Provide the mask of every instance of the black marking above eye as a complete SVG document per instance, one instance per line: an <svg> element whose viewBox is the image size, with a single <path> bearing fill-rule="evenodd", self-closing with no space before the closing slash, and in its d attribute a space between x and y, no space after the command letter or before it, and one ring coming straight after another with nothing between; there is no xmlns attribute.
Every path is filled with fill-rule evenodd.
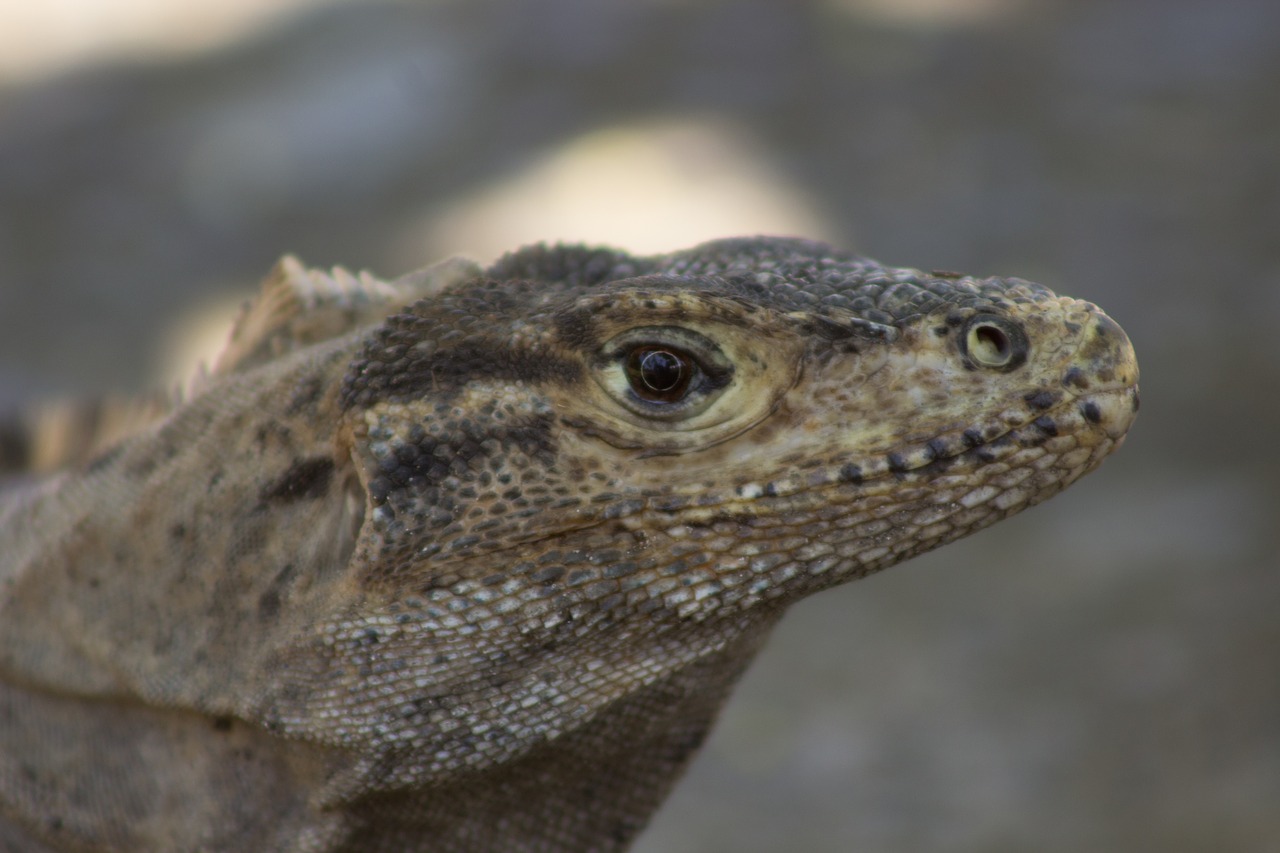
<svg viewBox="0 0 1280 853"><path fill-rule="evenodd" d="M689 355L675 348L655 345L640 345L629 351L626 358L625 369L631 390L643 400L665 403L677 401L684 397L697 370L696 361Z"/></svg>

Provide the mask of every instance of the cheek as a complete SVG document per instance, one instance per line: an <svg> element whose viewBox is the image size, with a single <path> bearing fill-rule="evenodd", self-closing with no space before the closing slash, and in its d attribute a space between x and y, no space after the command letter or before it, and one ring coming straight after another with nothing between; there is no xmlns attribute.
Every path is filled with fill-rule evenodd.
<svg viewBox="0 0 1280 853"><path fill-rule="evenodd" d="M943 345L916 351L906 348L883 353L870 365L863 354L831 360L809 374L795 392L797 398L817 402L803 419L803 440L811 444L813 437L826 434L846 452L871 453L886 451L911 441L926 440L939 433L967 426L977 408L986 409L991 393L988 375L965 369L958 356Z"/></svg>
<svg viewBox="0 0 1280 853"><path fill-rule="evenodd" d="M936 353L929 353L922 357L915 358L897 366L887 384L886 393L896 396L919 411L935 411L945 408L957 395L965 392L969 377L964 376L962 371L956 371L955 359L949 360Z"/></svg>
<svg viewBox="0 0 1280 853"><path fill-rule="evenodd" d="M1001 391L1007 392L1012 383L1004 381L989 371L968 369L957 359L946 361L939 359L935 365L919 367L914 374L908 374L907 381L915 390L918 405L924 410L941 414L951 412L964 413L970 418L990 407Z"/></svg>

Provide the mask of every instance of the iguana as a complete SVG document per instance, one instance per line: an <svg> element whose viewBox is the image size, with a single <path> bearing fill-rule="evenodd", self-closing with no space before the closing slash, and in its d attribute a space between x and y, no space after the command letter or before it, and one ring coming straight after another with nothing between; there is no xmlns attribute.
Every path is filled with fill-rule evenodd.
<svg viewBox="0 0 1280 853"><path fill-rule="evenodd" d="M0 847L24 850L402 851L625 848L696 752L731 687L788 605L813 592L872 573L1005 518L1062 490L1119 446L1138 409L1137 362L1124 332L1098 308L1026 281L894 268L812 241L758 238L721 240L654 258L570 245L524 247L486 268L454 260L391 282L282 261L238 322L223 353L177 403L57 473L14 480L0 496Z"/></svg>

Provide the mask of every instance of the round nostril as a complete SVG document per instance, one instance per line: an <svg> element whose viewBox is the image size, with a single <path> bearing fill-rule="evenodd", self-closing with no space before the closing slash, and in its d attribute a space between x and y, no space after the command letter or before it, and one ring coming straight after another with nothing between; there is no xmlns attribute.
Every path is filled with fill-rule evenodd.
<svg viewBox="0 0 1280 853"><path fill-rule="evenodd" d="M1025 333L1019 325L1002 317L991 315L978 315L969 321L962 342L964 354L973 366L998 370L1012 370L1025 362L1028 350L1028 343Z"/></svg>
<svg viewBox="0 0 1280 853"><path fill-rule="evenodd" d="M997 327L990 325L981 325L973 328L970 332L971 339L970 346L970 351L976 360L988 366L1002 366L1008 362L1011 357L1011 344L1006 334Z"/></svg>

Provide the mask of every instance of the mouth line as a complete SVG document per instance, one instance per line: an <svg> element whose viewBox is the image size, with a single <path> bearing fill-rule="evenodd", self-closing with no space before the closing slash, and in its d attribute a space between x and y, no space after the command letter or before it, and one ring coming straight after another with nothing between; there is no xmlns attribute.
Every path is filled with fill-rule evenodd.
<svg viewBox="0 0 1280 853"><path fill-rule="evenodd" d="M904 479L909 476L944 471L967 458L980 465L996 463L1021 450L1042 446L1056 439L1095 434L1101 439L1120 440L1129 423L1117 432L1107 427L1104 402L1132 394L1136 404L1136 385L1098 389L1060 399L1055 405L1038 406L1028 397L1030 416L1024 410L1015 422L995 416L986 422L942 433L928 440L905 444L895 450L874 452L839 464L825 464L803 473L762 483L746 483L736 488L734 497L750 500L761 496L778 497L825 486L871 484L893 477Z"/></svg>

